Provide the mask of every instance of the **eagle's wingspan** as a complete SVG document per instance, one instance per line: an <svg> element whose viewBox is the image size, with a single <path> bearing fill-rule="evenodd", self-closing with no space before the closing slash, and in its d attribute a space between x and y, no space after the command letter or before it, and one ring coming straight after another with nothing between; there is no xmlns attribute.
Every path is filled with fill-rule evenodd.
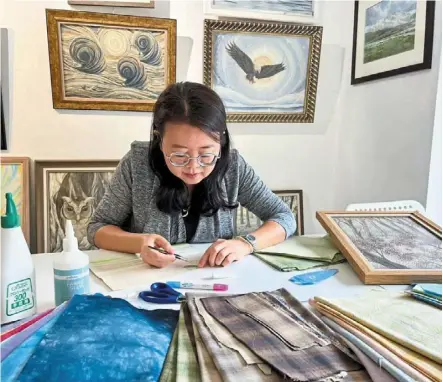
<svg viewBox="0 0 443 382"><path fill-rule="evenodd" d="M257 79L270 77L286 69L283 63L279 63L281 64L271 65L266 65L262 66L259 72L257 71L255 75Z"/></svg>
<svg viewBox="0 0 443 382"><path fill-rule="evenodd" d="M254 65L252 61L249 56L242 51L235 43L232 42L227 45L226 49L229 54L246 74L254 74Z"/></svg>

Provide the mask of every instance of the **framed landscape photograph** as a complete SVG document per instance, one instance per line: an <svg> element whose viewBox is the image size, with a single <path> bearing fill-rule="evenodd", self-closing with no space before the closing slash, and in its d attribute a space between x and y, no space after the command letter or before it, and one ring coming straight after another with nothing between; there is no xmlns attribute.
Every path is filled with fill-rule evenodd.
<svg viewBox="0 0 443 382"><path fill-rule="evenodd" d="M322 27L293 24L231 21L205 20L204 45L204 83L216 91L223 101L228 115L228 122L286 122L313 123L314 119L322 35Z"/></svg>
<svg viewBox="0 0 443 382"><path fill-rule="evenodd" d="M318 10L321 0L232 0L205 0L205 13L223 17L229 17L251 19L261 19L292 22L307 23L316 23L318 20Z"/></svg>
<svg viewBox="0 0 443 382"><path fill-rule="evenodd" d="M274 191L274 193L288 205L294 215L297 225L297 229L294 235L304 235L303 202L303 194L302 190L294 190L292 191ZM241 205L235 210L234 229L237 235L245 235L258 229L263 223L258 217Z"/></svg>
<svg viewBox="0 0 443 382"><path fill-rule="evenodd" d="M160 93L170 84L176 82L176 20L97 13L57 10L47 10L47 24L53 103L54 109L81 109L151 111Z"/></svg>
<svg viewBox="0 0 443 382"><path fill-rule="evenodd" d="M119 161L35 161L36 200L37 214L37 249L39 253L52 253L62 251L62 241L65 235L64 233L66 220L71 220L74 228L75 236L77 237L80 250L87 250L96 248L87 240L87 227L96 208L107 190Z"/></svg>
<svg viewBox="0 0 443 382"><path fill-rule="evenodd" d="M154 8L155 4L154 0L109 0L68 0L68 5L77 5L100 6L124 7L150 8Z"/></svg>
<svg viewBox="0 0 443 382"><path fill-rule="evenodd" d="M30 158L26 157L1 157L1 211L2 216L5 212L6 202L5 194L9 192L11 193L21 220L21 227L25 238L29 247L30 243L30 215L29 178Z"/></svg>
<svg viewBox="0 0 443 382"><path fill-rule="evenodd" d="M432 65L433 37L434 31L435 1L413 0L395 0L365 1L355 1L353 49L351 84L356 84L425 69L430 69Z"/></svg>
<svg viewBox="0 0 443 382"><path fill-rule="evenodd" d="M323 227L329 234L333 242L349 262L364 284L410 284L422 282L437 283L442 283L442 231L440 227L417 212L342 212L317 212L317 218Z"/></svg>

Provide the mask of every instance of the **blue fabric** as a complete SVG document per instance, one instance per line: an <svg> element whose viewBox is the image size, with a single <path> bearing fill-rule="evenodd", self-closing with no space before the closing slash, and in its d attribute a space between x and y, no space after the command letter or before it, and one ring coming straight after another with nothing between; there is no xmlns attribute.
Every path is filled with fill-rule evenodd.
<svg viewBox="0 0 443 382"><path fill-rule="evenodd" d="M315 284L335 275L338 271L337 269L328 269L324 270L320 270L318 271L309 272L291 277L289 280L290 281L296 284L301 285L311 285Z"/></svg>
<svg viewBox="0 0 443 382"><path fill-rule="evenodd" d="M442 284L435 284L421 283L419 284L415 284L415 285L412 290L421 293L423 293L428 296L442 300Z"/></svg>
<svg viewBox="0 0 443 382"><path fill-rule="evenodd" d="M179 311L162 309L149 311L137 309L124 300L97 295L75 295L70 301L66 309L40 343L17 379L19 381L67 381L157 381L160 376L178 318Z"/></svg>

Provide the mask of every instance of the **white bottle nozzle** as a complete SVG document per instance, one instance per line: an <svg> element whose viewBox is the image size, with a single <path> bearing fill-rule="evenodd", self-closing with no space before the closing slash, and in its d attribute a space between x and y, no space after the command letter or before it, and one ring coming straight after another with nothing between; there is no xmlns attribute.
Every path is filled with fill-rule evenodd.
<svg viewBox="0 0 443 382"><path fill-rule="evenodd" d="M75 236L73 227L72 222L71 220L66 220L65 231L65 237L63 240L63 250L64 252L68 252L77 251L78 249L78 241L76 237Z"/></svg>

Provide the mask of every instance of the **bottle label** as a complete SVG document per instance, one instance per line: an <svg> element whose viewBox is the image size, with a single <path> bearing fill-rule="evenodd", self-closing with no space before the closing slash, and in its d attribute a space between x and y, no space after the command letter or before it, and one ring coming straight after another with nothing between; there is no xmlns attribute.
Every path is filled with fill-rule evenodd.
<svg viewBox="0 0 443 382"><path fill-rule="evenodd" d="M57 306L64 302L69 300L73 295L78 294L89 294L89 267L85 265L85 267L72 270L60 270L54 269L55 293L55 300Z"/></svg>
<svg viewBox="0 0 443 382"><path fill-rule="evenodd" d="M32 282L30 278L25 279L11 283L7 285L6 302L6 315L11 316L25 311L34 308L34 294L33 289Z"/></svg>

